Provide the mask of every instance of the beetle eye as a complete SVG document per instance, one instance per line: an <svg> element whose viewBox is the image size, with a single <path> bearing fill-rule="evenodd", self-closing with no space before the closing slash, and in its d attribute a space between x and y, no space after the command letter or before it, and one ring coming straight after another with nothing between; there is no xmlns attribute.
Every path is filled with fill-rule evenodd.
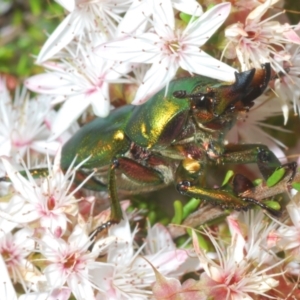
<svg viewBox="0 0 300 300"><path fill-rule="evenodd" d="M179 90L174 92L173 91L173 96L176 98L180 99L188 97L187 96L187 92L184 90Z"/></svg>

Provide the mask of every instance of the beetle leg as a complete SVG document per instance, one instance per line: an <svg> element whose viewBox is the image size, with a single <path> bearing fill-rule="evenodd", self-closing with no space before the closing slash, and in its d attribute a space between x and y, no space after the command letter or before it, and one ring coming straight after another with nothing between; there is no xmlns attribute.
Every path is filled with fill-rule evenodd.
<svg viewBox="0 0 300 300"><path fill-rule="evenodd" d="M178 191L182 194L187 196L196 198L207 201L214 205L218 205L224 209L231 208L237 210L246 210L250 208L254 204L268 211L275 216L279 216L280 212L277 211L270 208L264 204L252 198L244 197L240 197L229 192L228 190L207 188L205 186L205 177L206 171L201 169L201 164L197 161L189 159L184 159L180 164L176 172L176 187Z"/></svg>
<svg viewBox="0 0 300 300"><path fill-rule="evenodd" d="M84 188L95 191L105 191L107 190L107 186L99 180L98 180L96 176L93 176L86 181L86 179L90 174L80 169L76 171L75 179L74 180L76 184L79 184L85 181L84 186Z"/></svg>
<svg viewBox="0 0 300 300"><path fill-rule="evenodd" d="M111 208L110 220L104 223L99 226L89 234L91 240L99 233L104 230L109 228L112 224L117 224L121 221L122 217L122 212L120 204L117 193L116 179L115 172L116 168L120 165L117 159L114 159L108 171L108 184L107 188L109 193L110 204ZM93 243L89 248L90 251L93 247Z"/></svg>
<svg viewBox="0 0 300 300"><path fill-rule="evenodd" d="M226 146L223 155L219 159L219 163L236 163L240 164L253 163L257 163L259 169L265 180L269 178L273 173L276 169L284 167L292 172L289 181L290 182L292 181L296 173L297 163L293 162L285 164L281 164L277 157L274 154L267 146L259 144L251 144L249 145L230 145Z"/></svg>
<svg viewBox="0 0 300 300"><path fill-rule="evenodd" d="M108 189L110 198L111 212L110 219L106 224L109 222L114 223L118 223L121 221L122 217L122 212L119 200L118 198L116 180L116 170L119 166L119 161L116 159L114 159L109 169L108 176Z"/></svg>
<svg viewBox="0 0 300 300"><path fill-rule="evenodd" d="M122 218L122 212L117 191L116 176L116 168L122 174L126 175L130 180L134 182L139 184L143 183L145 185L155 185L163 183L162 175L159 172L152 168L144 166L137 162L131 159L124 157L114 158L108 172L108 183L107 187L109 195L111 210L110 220L108 222L104 223L98 227L92 232L90 236L93 237L102 231L108 228L112 225L120 222Z"/></svg>
<svg viewBox="0 0 300 300"><path fill-rule="evenodd" d="M158 171L150 167L142 165L142 164L132 159L125 157L122 157L118 158L118 169L121 173L125 175L133 182L140 184L154 186L152 185L157 185L163 183L163 178L162 174Z"/></svg>
<svg viewBox="0 0 300 300"><path fill-rule="evenodd" d="M202 170L203 167L198 161L189 159L184 159L180 164L177 169L176 174L176 187L179 192L184 195L191 197L193 197L210 202L214 205L218 205L224 208L233 208L237 210L248 209L251 204L245 201L237 196L233 195L227 191L219 189L213 189L205 187L205 170Z"/></svg>

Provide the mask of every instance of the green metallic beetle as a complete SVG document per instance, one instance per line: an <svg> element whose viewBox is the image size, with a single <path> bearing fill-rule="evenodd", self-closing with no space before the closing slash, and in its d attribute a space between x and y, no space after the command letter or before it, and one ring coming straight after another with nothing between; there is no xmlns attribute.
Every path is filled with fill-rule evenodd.
<svg viewBox="0 0 300 300"><path fill-rule="evenodd" d="M253 105L256 98L263 93L269 82L271 75L270 64L266 63L261 69L255 69L235 74L236 80L233 84L229 83L221 83L210 78L200 77L183 78L170 82L167 92L163 89L152 97L144 104L139 106L127 105L114 110L107 118L98 118L82 127L62 148L61 168L66 171L76 156L76 164L90 157L77 172L75 181L79 183L94 171L95 173L85 184L85 188L97 191L107 190L109 194L111 203L111 214L110 221L102 225L100 230L120 221L122 216L118 195L134 194L156 190L173 183L181 194L205 200L225 208L230 208L238 210L245 210L254 204L276 214L276 212L252 198L243 198L222 188L216 189L207 187L206 180L207 169L213 165L232 163L257 163L262 175L266 180L281 165L279 161L271 151L265 146L260 144L242 145L224 145L224 137L234 124L240 111L248 110ZM295 174L296 164L292 163L287 165Z"/></svg>

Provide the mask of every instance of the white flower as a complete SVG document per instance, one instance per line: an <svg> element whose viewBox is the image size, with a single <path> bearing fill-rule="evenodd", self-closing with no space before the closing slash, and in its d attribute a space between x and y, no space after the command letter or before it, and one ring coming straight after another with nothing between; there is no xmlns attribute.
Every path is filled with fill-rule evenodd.
<svg viewBox="0 0 300 300"><path fill-rule="evenodd" d="M65 101L59 110L52 126L53 133L52 140L63 132L91 105L96 116L106 117L110 110L109 87L109 83L113 83L124 82L124 79L119 79L125 71L124 68L127 70L126 66L115 68L112 62L108 62L94 54L91 50L90 45L86 45L86 48L82 47L75 53L70 45L66 54L66 58L62 58L62 62L57 63L53 62L48 62L43 64L50 72L33 76L26 80L25 84L31 90L40 93L56 96L52 102L52 105Z"/></svg>
<svg viewBox="0 0 300 300"><path fill-rule="evenodd" d="M287 61L283 61L283 65L281 67L278 71L283 74L279 74L279 78L275 80L275 92L278 94L279 98L282 102L282 107L289 106L289 103L292 102L295 114L300 115L300 77L299 79L300 71L300 46L293 45L293 46L286 47L292 57ZM288 116L286 113L285 122L286 123Z"/></svg>
<svg viewBox="0 0 300 300"><path fill-rule="evenodd" d="M260 263L270 265L276 263L276 252L278 248L275 247L276 243L279 238L277 238L277 232L278 224L271 219L261 210L252 209L245 212L234 212L227 220L232 228L236 223L236 230L240 232L245 241L245 245L244 245L246 252L245 256L248 261L256 261L259 265Z"/></svg>
<svg viewBox="0 0 300 300"><path fill-rule="evenodd" d="M103 299L104 295L106 299L148 299L151 294L151 286L155 279L155 275L153 270L148 261L164 275L170 274L184 264L188 258L188 254L186 250L177 249L171 239L170 235L165 228L162 230L162 225L155 225L156 228L150 229L149 235L146 240L144 245L136 249L134 241L137 230L131 232L128 220L125 215L123 220L116 226L111 227L109 231L109 236L116 237L115 243L111 244L107 252L107 262L102 264L101 268L92 271L93 277L93 281L97 281L97 286L100 291L97 299ZM140 256L144 255L147 261ZM144 252L145 245L147 248Z"/></svg>
<svg viewBox="0 0 300 300"><path fill-rule="evenodd" d="M289 252L291 256L290 260L299 262L300 256L300 203L299 198L300 194L298 193L292 198L286 208L289 216L289 220L292 224L279 224L281 225L278 229L279 240L277 244L279 248Z"/></svg>
<svg viewBox="0 0 300 300"><path fill-rule="evenodd" d="M49 234L44 235L40 241L41 253L48 262L48 266L43 270L50 288L62 288L66 282L76 299L94 299L94 286L88 273L92 270L100 266L96 259L99 255L101 248L94 247L92 253L88 249L92 242L89 237L80 226L77 225L66 241ZM111 238L109 242L114 242Z"/></svg>
<svg viewBox="0 0 300 300"><path fill-rule="evenodd" d="M32 238L33 230L26 229L22 229L13 234L9 232L9 233L2 235L1 233L0 242L0 252L4 260L9 272L11 277L15 284L20 283L25 291L35 288L31 281L30 275L37 272L34 266L27 258L30 253L34 251L35 246L35 242Z"/></svg>
<svg viewBox="0 0 300 300"><path fill-rule="evenodd" d="M232 236L230 245L228 246L221 242L222 241L217 242L216 238L210 233L206 231L206 233L214 247L216 252L216 259L212 259L212 254L206 252L200 248L196 233L193 230L193 241L194 247L204 271L201 275L200 281L204 281L205 285L208 289L210 297L218 299L253 299L249 294L261 295L266 296L266 292L272 289L278 285L278 281L273 278L276 275L268 274L269 268L261 268L264 262L263 261L257 262L247 259L247 255L245 247L245 241L238 223L233 220L228 219Z"/></svg>
<svg viewBox="0 0 300 300"><path fill-rule="evenodd" d="M148 22L152 14L155 13L154 9L154 5L156 0L134 0L132 4L122 19L117 29L116 37L126 36L126 34L135 33L135 34L144 32L149 24ZM183 12L192 16L196 17L200 16L203 12L202 8L197 1L193 0L171 0L172 6L179 11ZM131 21L134 20L134 22Z"/></svg>
<svg viewBox="0 0 300 300"><path fill-rule="evenodd" d="M80 41L88 34L95 33L100 37L107 40L107 37L114 36L118 24L122 18L120 14L124 13L129 7L132 1L133 0L114 0L113 2L109 0L89 0L85 1L81 0L57 0L57 2L63 6L66 10L70 12L67 16L51 35L46 42L40 52L37 59L37 63L41 63L52 57L76 38Z"/></svg>
<svg viewBox="0 0 300 300"><path fill-rule="evenodd" d="M141 104L152 95L167 84L175 75L179 67L184 69L191 73L201 74L206 76L228 81L234 81L234 69L210 56L199 49L222 24L229 14L231 6L230 3L223 3L215 6L197 19L192 19L184 30L175 29L175 23L172 5L170 0L166 0L162 2L156 1L153 4L153 29L148 32L135 36L123 38L117 41L102 44L96 49L98 56L120 62L120 64L131 62L152 64L135 96L134 104Z"/></svg>
<svg viewBox="0 0 300 300"><path fill-rule="evenodd" d="M286 44L300 44L300 37L293 31L294 26L287 24L282 25L277 21L272 20L279 14L274 15L267 19L261 20L262 17L273 4L279 1L267 0L262 4L255 8L247 17L244 24L240 22L228 26L225 30L225 35L229 41L226 47L229 47L228 56L230 59L234 56L231 48L233 48L240 62L243 71L253 68L260 68L261 64L268 62L270 62L273 68L277 69L278 64L274 57L280 55L276 49L277 48L284 50ZM226 50L225 55L227 56Z"/></svg>
<svg viewBox="0 0 300 300"><path fill-rule="evenodd" d="M11 100L4 81L0 76L0 155L13 156L17 154L22 156L30 150L33 150L37 152L55 154L59 147L60 143L57 141L47 142L47 140L51 134L51 129L52 123L51 114L50 99L44 96L33 99L29 99L29 95L25 89L16 91L14 101Z"/></svg>
<svg viewBox="0 0 300 300"><path fill-rule="evenodd" d="M16 172L8 160L2 158L2 161L9 177L18 196L13 196L11 200L17 202L17 210L11 212L11 218L8 220L21 224L37 221L39 222L40 226L48 229L54 234L58 236L62 235L66 229L67 221L68 220L67 215L75 215L78 209L77 204L78 200L74 197L75 192L84 184L84 182L71 192L70 189L75 176L76 168L67 170L65 174L62 171L59 166L60 158L59 153L55 159L54 167L52 168L48 160L48 170L43 170L47 173L39 176L46 176L36 181L29 172L29 170L25 169L27 179L20 174ZM1 216L5 217L4 212Z"/></svg>

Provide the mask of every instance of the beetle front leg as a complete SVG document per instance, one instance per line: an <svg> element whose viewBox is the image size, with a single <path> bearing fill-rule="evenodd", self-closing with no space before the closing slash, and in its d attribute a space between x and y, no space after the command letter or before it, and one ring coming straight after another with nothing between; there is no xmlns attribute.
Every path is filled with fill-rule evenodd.
<svg viewBox="0 0 300 300"><path fill-rule="evenodd" d="M265 209L274 215L278 217L279 212L270 208L264 204L252 198L242 197L233 194L226 190L220 189L216 189L206 188L204 184L205 179L204 178L206 173L201 171L200 163L193 161L194 165L198 163L199 165L197 172L195 166L191 168L189 164L187 164L186 160L183 160L179 166L176 173L176 186L178 191L182 194L187 196L196 198L207 201L214 205L217 205L224 209L229 208L237 210L247 210L254 205L260 206L261 208ZM196 175L198 177L196 180Z"/></svg>
<svg viewBox="0 0 300 300"><path fill-rule="evenodd" d="M226 146L223 155L219 158L219 162L223 164L228 163L246 164L247 163L257 163L259 169L265 180L266 180L279 168L284 167L292 171L289 181L290 182L292 181L296 173L297 163L293 162L285 164L281 164L277 157L275 155L267 146L259 144L251 144L249 145L230 145Z"/></svg>

